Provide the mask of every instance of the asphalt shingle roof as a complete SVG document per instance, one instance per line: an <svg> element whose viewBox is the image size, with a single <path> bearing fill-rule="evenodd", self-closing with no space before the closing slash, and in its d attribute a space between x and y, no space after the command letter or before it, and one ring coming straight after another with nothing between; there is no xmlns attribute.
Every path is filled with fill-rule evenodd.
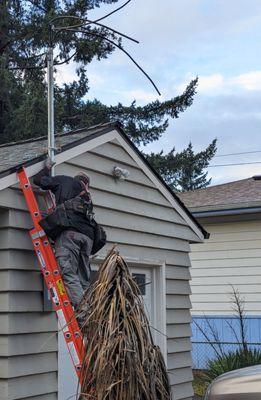
<svg viewBox="0 0 261 400"><path fill-rule="evenodd" d="M188 208L192 211L208 210L245 207L257 206L261 206L261 180L259 179L248 178L246 179L227 183L187 192L178 194L180 198Z"/></svg>
<svg viewBox="0 0 261 400"><path fill-rule="evenodd" d="M41 137L34 139L30 139L18 142L14 142L0 145L0 175L3 175L6 170L7 174L9 170L18 165L27 163L34 159L38 158L47 154L47 137ZM56 146L58 150L64 150L64 147L69 145L73 143L77 144L78 141L86 138L109 128L113 129L113 125L109 123L107 124L102 124L92 127L89 129L85 128L83 129L70 132L64 134L56 135Z"/></svg>

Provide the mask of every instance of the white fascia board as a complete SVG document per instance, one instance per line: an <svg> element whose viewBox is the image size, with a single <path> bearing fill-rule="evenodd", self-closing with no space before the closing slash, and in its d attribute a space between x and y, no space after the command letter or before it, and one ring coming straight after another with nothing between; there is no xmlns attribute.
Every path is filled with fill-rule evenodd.
<svg viewBox="0 0 261 400"><path fill-rule="evenodd" d="M56 165L58 165L69 160L70 159L76 157L76 156L93 149L105 143L114 139L118 136L118 132L113 129L112 131L92 139L86 142L80 144L76 146L57 154L55 158ZM0 191L6 188L14 185L18 183L17 173L13 173L7 176L0 179ZM26 172L29 178L30 177L36 174L42 168L45 162L41 161L37 163L30 166L26 167Z"/></svg>
<svg viewBox="0 0 261 400"><path fill-rule="evenodd" d="M117 131L113 130L109 132L88 141L80 144L67 150L57 154L55 157L56 165L58 165L82 154L106 143L115 139L119 135Z"/></svg>
<svg viewBox="0 0 261 400"><path fill-rule="evenodd" d="M197 235L199 239L199 242L203 242L204 238L203 234L194 222L175 199L172 195L156 176L148 167L117 130L113 130L75 146L56 155L55 157L56 165L58 165L95 148L115 139L125 150L149 178L155 186L163 195ZM18 183L17 174L13 173L0 179L0 190L2 190ZM37 173L43 166L43 161L42 161L26 168L27 175L30 177Z"/></svg>
<svg viewBox="0 0 261 400"><path fill-rule="evenodd" d="M199 242L204 242L204 235L195 223L184 210L181 206L167 189L152 171L148 167L138 155L124 139L119 133L117 139L119 144L123 147L139 166L142 170L148 177L156 187L164 196L170 203L173 207L187 223L196 234L199 238Z"/></svg>

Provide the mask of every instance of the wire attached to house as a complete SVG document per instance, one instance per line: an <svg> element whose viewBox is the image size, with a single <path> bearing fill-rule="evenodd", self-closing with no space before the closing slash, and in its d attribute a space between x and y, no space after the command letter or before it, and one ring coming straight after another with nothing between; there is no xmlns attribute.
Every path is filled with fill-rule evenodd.
<svg viewBox="0 0 261 400"><path fill-rule="evenodd" d="M122 5L102 17L99 18L92 22L88 22L86 26L91 24L92 23L97 23L100 21L105 19L124 8L126 6L132 1L128 0ZM22 70L29 69L27 70L42 69L47 67L46 61L45 64L40 66L31 65L26 65L18 67L10 67L7 69L12 70ZM50 22L51 25L55 20L69 18L79 19L81 17L73 16L58 16L53 18ZM27 57L27 59L39 58L39 57L47 55L47 51L44 52L37 55ZM54 65L61 65L69 61L72 57L71 57L66 60L62 62L57 63ZM128 37L129 39L139 43L139 42L132 38ZM50 31L50 37L51 35L51 29ZM78 25L81 26L83 25Z"/></svg>
<svg viewBox="0 0 261 400"><path fill-rule="evenodd" d="M128 57L147 78L151 83L159 95L161 95L160 91L159 90L156 85L152 79L145 71L127 51L120 45L103 35L95 33L96 32L84 31L83 29L77 30L72 29L68 28L69 29L65 28L62 30L67 31L69 31L77 33L82 33L92 35L96 37L99 37L108 42L119 49L127 55Z"/></svg>
<svg viewBox="0 0 261 400"><path fill-rule="evenodd" d="M131 0L129 0L113 11L100 18L95 20L91 20L86 18L82 18L77 16L68 15L62 16L57 16L50 20L49 25L50 41L50 45L53 46L54 39L59 32L72 32L85 34L100 38L106 41L116 47L124 53L136 66L144 75L150 82L158 94L161 95L160 91L152 79L138 63L130 53L124 49L121 45L103 35L96 32L92 32L86 29L87 26L93 24L99 26L108 30L115 34L132 41L136 43L140 42L133 38L105 25L100 23L99 21L103 20L124 7L129 4ZM74 25L62 27L62 26L55 27L53 23L59 20L65 20L68 19L82 21L79 23ZM31 66L25 65L21 67L15 67L9 69L13 70L36 69L42 69L47 67L46 63L41 66ZM78 52L74 52L71 56L64 60L60 62L55 62L54 66L55 65L61 65L70 61ZM48 53L42 53L34 57L39 57ZM53 37L53 32L55 32L55 37Z"/></svg>

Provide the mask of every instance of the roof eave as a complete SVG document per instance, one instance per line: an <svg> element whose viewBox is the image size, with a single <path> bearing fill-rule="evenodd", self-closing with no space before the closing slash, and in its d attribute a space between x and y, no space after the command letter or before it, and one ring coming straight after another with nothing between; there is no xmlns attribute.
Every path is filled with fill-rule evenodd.
<svg viewBox="0 0 261 400"><path fill-rule="evenodd" d="M158 173L151 165L144 156L138 149L124 132L122 125L118 122L108 124L100 130L83 138L77 140L71 143L66 144L62 146L61 151L56 151L55 154L58 155L67 151L86 142L93 140L114 130L116 130L130 146L134 151L138 155L142 161L156 177L158 180L165 188L184 211L187 216L202 234L205 239L209 238L209 234L201 225L185 205L180 199L170 188L163 179ZM40 156L26 161L27 162L20 163L12 167L5 170L0 173L0 179L5 178L16 173L18 169L23 166L26 168L34 166L34 165L42 162L46 157L46 153Z"/></svg>

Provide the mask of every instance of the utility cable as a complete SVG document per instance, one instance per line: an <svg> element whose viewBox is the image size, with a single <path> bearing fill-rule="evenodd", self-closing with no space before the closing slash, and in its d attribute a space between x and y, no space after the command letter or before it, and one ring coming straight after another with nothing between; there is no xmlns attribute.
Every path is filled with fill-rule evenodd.
<svg viewBox="0 0 261 400"><path fill-rule="evenodd" d="M106 18L107 18L113 14L117 12L123 8L132 1L130 0L129 0L126 2L121 6L117 8L111 12L100 18L94 21L97 22L98 22Z"/></svg>
<svg viewBox="0 0 261 400"><path fill-rule="evenodd" d="M150 82L160 96L161 94L155 83L145 71L127 51L119 44L108 38L104 35L93 32L86 30L86 26L93 24L101 27L107 29L112 32L136 43L140 43L135 39L131 38L131 37L120 32L103 24L100 24L99 21L103 20L124 7L132 0L128 0L127 2L110 13L94 21L88 19L70 15L60 16L55 17L49 21L50 43L52 47L53 39L53 32L56 32L56 34L62 31L69 32L80 33L88 35L88 34L102 39L108 42L126 54L127 56L146 77ZM54 22L63 19L74 19L83 22L72 26L64 27L53 27ZM46 63L42 66L26 66L10 68L11 69L21 69L19 70L28 69L41 69L46 67ZM65 60L57 62L53 65L61 65L71 60L75 56L75 52L74 54ZM80 29L74 29L76 28L82 28ZM39 55L35 57L41 57ZM46 53L40 54L42 55Z"/></svg>
<svg viewBox="0 0 261 400"><path fill-rule="evenodd" d="M107 14L102 17L99 18L92 22L98 22L108 17L125 7L131 0L129 0L121 6L117 8L111 12ZM50 24L53 24L56 20L69 18L70 19L83 19L80 17L68 15L63 15L65 16L57 16L53 18L50 20ZM89 24L93 23L91 22L87 23Z"/></svg>
<svg viewBox="0 0 261 400"><path fill-rule="evenodd" d="M233 153L222 154L218 155L220 154L213 156L216 157L223 157L228 156L241 155L248 154L261 153L261 150L256 150L258 151L249 151L245 152Z"/></svg>
<svg viewBox="0 0 261 400"><path fill-rule="evenodd" d="M208 165L207 169L208 168L215 167L220 167L233 166L248 165L261 164L261 161L257 161L255 162L248 162L236 163L224 164Z"/></svg>
<svg viewBox="0 0 261 400"><path fill-rule="evenodd" d="M139 44L139 41L131 37L105 25L95 21L92 21L88 19L79 18L79 20L83 21L82 24L72 25L74 26L58 27L53 27L53 30L59 32L59 31L68 30L76 28L80 28L84 26L85 24L86 21L87 23L87 25L94 24L103 28L105 28L116 34L117 34L121 36L138 44ZM67 16L70 17L72 16ZM75 18L77 17L72 17Z"/></svg>
<svg viewBox="0 0 261 400"><path fill-rule="evenodd" d="M120 7L116 9L110 13L94 21L88 19L70 15L54 17L49 23L50 35L50 42L52 43L54 38L52 36L52 30L56 31L56 34L63 30L67 30L74 27L74 28L81 27L87 22L87 25L94 24L109 30L110 31L121 36L138 44L140 42L133 38L103 24L100 24L98 21L105 19L108 16L118 11L127 5L131 0L129 0ZM82 23L76 25L65 27L54 27L53 24L56 20L73 19L82 21ZM46 68L46 63L41 66L30 65L26 65L18 67L10 67L9 70L20 70L27 69L29 70ZM74 57L70 57L65 60L60 62L56 62L54 65L61 65L71 60ZM47 51L38 55L29 57L28 59L37 58L47 54ZM118 45L114 44L116 47Z"/></svg>
<svg viewBox="0 0 261 400"><path fill-rule="evenodd" d="M94 32L85 31L81 29L82 30L74 30L69 29L67 30L72 31L76 33L82 33L92 35L100 38L107 41L119 49L126 54L137 67L147 78L151 83L159 95L161 95L160 91L159 90L156 85L150 77L144 70L135 60L122 46L109 39L105 36ZM66 30L68 29L64 28L65 31L68 31Z"/></svg>

